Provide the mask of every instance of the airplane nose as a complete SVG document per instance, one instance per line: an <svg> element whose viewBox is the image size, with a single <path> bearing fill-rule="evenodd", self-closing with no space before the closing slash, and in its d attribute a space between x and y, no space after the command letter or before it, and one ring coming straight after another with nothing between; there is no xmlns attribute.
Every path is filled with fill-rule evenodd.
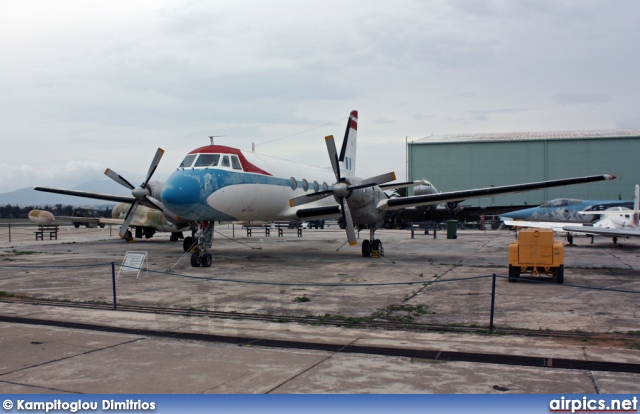
<svg viewBox="0 0 640 414"><path fill-rule="evenodd" d="M174 213L178 215L182 215L193 210L193 206L199 202L200 198L200 185L196 179L187 175L174 173L167 181L163 187L161 195L163 203Z"/></svg>

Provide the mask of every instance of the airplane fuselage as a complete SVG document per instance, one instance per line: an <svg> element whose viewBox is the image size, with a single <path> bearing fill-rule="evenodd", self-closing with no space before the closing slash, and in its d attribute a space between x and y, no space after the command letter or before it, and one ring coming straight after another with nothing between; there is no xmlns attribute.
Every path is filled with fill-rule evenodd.
<svg viewBox="0 0 640 414"><path fill-rule="evenodd" d="M295 217L295 210L290 207L289 200L298 196L331 189L335 179L331 170L314 167L264 155L219 145L209 145L197 149L189 153L178 169L171 175L162 188L161 200L170 211L181 218L192 221L279 220L290 220ZM322 200L314 202L313 206L335 205L336 201L332 196Z"/></svg>
<svg viewBox="0 0 640 414"><path fill-rule="evenodd" d="M633 200L591 200L569 199L555 199L544 203L539 206L503 214L500 216L512 219L530 221L542 221L584 223L591 223L597 221L599 217L598 213L612 207L625 207L629 208L633 207ZM594 214L581 214L580 211L594 211Z"/></svg>

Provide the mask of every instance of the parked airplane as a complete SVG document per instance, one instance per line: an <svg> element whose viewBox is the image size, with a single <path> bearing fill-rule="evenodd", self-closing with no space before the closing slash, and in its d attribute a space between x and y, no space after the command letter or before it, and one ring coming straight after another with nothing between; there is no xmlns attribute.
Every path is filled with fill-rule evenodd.
<svg viewBox="0 0 640 414"><path fill-rule="evenodd" d="M565 222L588 223L597 221L600 212L612 207L620 207L633 208L633 200L588 200L561 198L544 202L539 206L510 212L499 215L505 220L520 220L538 222Z"/></svg>
<svg viewBox="0 0 640 414"><path fill-rule="evenodd" d="M433 205L412 207L394 210L386 212L384 218L384 227L388 229L396 227L402 227L413 224L430 221L439 222L450 219L455 219L462 222L477 221L482 220L483 216L490 217L522 209L527 206L522 205L488 206L482 206L476 207L463 205L457 202L450 202ZM425 179L414 181L415 186L413 192L414 195L436 194L439 193L435 186ZM396 193L389 198L400 198Z"/></svg>
<svg viewBox="0 0 640 414"><path fill-rule="evenodd" d="M184 238L182 232L189 229L189 225L176 225L175 223L169 222L161 211L141 205L135 212L129 225L134 228L136 238L151 238L157 232L171 232L170 240L175 241ZM119 203L112 208L112 218L94 217L60 216L56 217L49 211L37 209L31 210L28 214L29 220L40 225L49 225L54 223L54 221L68 221L76 223L85 223L103 227L107 224L117 225L121 226L130 210L131 204ZM133 235L131 231L127 229L124 234L123 238L128 241L133 241Z"/></svg>
<svg viewBox="0 0 640 414"><path fill-rule="evenodd" d="M132 203L132 207L121 228L120 235L124 236L139 205L144 205L160 209L169 220L178 224L191 223L194 239L186 237L184 243L185 248L192 251L191 266L211 266L212 256L207 251L211 242L211 226L215 221L278 220L305 220L341 217L346 224L347 241L351 245L357 244L355 230L369 230L369 237L362 242L362 255L368 258L374 250L383 255L382 242L375 238L375 231L383 226L383 215L386 210L443 203L459 203L463 200L568 185L614 179L616 176L606 174L574 178L528 183L389 199L383 190L415 185L411 183L384 184L396 180L393 172L363 179L355 176L358 111L352 111L348 120L341 152L337 152L333 136L324 138L333 170L327 170L225 146L211 144L191 151L164 184L151 180L164 151L158 149L143 183L137 187L110 169L105 170L106 175L132 191L132 196L125 200L118 195L119 201ZM105 199L111 195L37 187L35 190Z"/></svg>
<svg viewBox="0 0 640 414"><path fill-rule="evenodd" d="M633 210L623 207L616 207L610 208L600 213L601 219L591 226L565 226L561 229L569 233L583 233L589 235L599 235L612 237L614 244L616 244L619 237L640 237L640 228L639 224L640 212L640 185L635 185L635 197Z"/></svg>

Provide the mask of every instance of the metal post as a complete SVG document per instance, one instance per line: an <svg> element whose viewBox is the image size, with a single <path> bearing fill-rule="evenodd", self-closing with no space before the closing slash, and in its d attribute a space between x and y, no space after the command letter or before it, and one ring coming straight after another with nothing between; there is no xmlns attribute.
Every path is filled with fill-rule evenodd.
<svg viewBox="0 0 640 414"><path fill-rule="evenodd" d="M111 262L112 273L112 277L113 297L113 306L114 310L117 310L116 291L115 269L115 262Z"/></svg>
<svg viewBox="0 0 640 414"><path fill-rule="evenodd" d="M232 224L232 237L235 238L235 224Z"/></svg>
<svg viewBox="0 0 640 414"><path fill-rule="evenodd" d="M9 222L8 227L8 232L9 238L9 242L11 242L11 225Z"/></svg>
<svg viewBox="0 0 640 414"><path fill-rule="evenodd" d="M494 318L495 302L496 280L496 274L494 273L492 277L492 288L491 301L490 322L490 332L493 333L494 327Z"/></svg>

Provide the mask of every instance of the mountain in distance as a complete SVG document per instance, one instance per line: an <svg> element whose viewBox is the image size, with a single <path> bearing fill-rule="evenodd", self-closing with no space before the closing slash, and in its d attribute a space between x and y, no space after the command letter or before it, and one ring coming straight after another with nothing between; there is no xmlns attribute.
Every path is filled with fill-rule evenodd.
<svg viewBox="0 0 640 414"><path fill-rule="evenodd" d="M36 191L31 187L0 194L0 205L13 205L26 206L30 205L37 206L43 206L47 205L54 206L57 204L77 206L96 206L111 205L116 204L112 202L88 198L76 197L65 195ZM83 183L73 188L74 190L131 196L131 191L112 180L95 180Z"/></svg>

